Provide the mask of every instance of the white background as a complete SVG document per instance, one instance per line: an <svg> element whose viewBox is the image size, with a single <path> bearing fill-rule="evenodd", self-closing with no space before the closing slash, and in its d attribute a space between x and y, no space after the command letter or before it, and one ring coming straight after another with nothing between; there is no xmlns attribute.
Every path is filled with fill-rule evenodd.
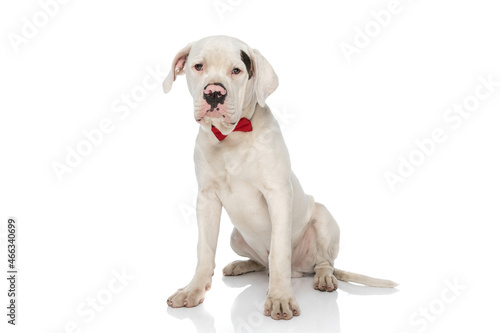
<svg viewBox="0 0 500 333"><path fill-rule="evenodd" d="M499 86L456 128L442 118L448 109L474 95L480 76L500 82L499 7L489 0L450 1L400 0L400 11L348 61L340 47L343 42L353 44L358 30L374 24L370 12L386 9L390 1L221 1L231 7L220 16L212 1L71 1L61 6L49 21L15 50L7 36L21 35L23 26L42 10L38 1L27 0L0 4L1 33L0 174L1 265L6 272L6 218L16 216L19 224L18 261L19 270L18 327L6 325L7 280L1 282L2 331L17 332L293 332L490 332L498 330L498 239L500 171L499 148L500 90ZM192 156L197 127L192 115L192 103L182 76L166 96L157 83L127 116L112 111L123 96L139 90L150 69L159 69L164 77L176 52L189 42L215 33L235 36L258 49L271 62L280 79L280 88L267 100L283 127L294 170L306 191L329 207L341 227L341 249L336 267L400 282L397 292L342 283L335 293L321 293L312 289L312 277L293 280L302 315L286 323L262 316L267 280L265 273L223 279L220 269L237 257L229 248L230 221L223 217L212 290L208 292L204 304L194 309L169 309L166 304L167 296L188 283L195 269L197 231L193 205L196 189ZM434 129L441 128L447 136L393 192L383 174L397 171L400 156L406 159L418 149L415 140L429 139ZM82 132L96 129L104 118L113 121L113 128L82 162L59 180L52 166L54 162L65 163L68 147L74 149L86 139ZM132 278L121 287L113 275L123 270ZM93 311L86 303L96 297L106 304ZM453 291L448 288L450 283L466 288ZM108 289L110 284L121 291L112 294ZM418 314L428 308L429 317Z"/></svg>

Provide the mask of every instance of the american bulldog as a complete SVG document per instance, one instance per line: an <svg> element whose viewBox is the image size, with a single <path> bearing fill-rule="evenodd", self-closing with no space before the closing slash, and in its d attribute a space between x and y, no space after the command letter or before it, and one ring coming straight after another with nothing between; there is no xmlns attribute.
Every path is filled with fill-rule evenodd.
<svg viewBox="0 0 500 333"><path fill-rule="evenodd" d="M179 51L173 61L171 70L163 84L164 93L168 93L177 77L185 73L188 88L194 100L194 119L201 125L195 143L194 159L198 188L197 204L198 240L197 254L198 261L195 273L190 283L173 294L166 302L173 307L194 307L204 301L206 291L210 289L215 265L215 255L218 238L222 206L226 210L234 226L230 241L232 249L239 255L249 259L234 261L222 269L225 276L238 275L254 271L269 270L269 287L263 313L275 319L289 319L300 314L300 309L295 297L291 282L291 277L300 277L306 273L314 273L314 289L331 292L337 289L338 280L354 282L377 287L395 287L394 282L343 271L333 267L339 250L339 226L325 206L314 201L312 196L305 194L297 178L291 169L289 154L278 124L270 109L265 103L266 99L278 86L278 78L269 62L259 52L237 39L225 36L211 36L189 44Z"/></svg>

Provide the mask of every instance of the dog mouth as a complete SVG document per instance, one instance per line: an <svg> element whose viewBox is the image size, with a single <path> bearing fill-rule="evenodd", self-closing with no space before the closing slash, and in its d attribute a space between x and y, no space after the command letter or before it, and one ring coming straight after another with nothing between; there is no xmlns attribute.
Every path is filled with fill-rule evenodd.
<svg viewBox="0 0 500 333"><path fill-rule="evenodd" d="M203 121L207 122L211 122L220 123L226 127L230 127L237 123L235 115L237 113L231 102L226 101L224 104L219 103L215 104L210 104L205 100L201 100L195 103L195 108L194 117L197 123L202 123Z"/></svg>
<svg viewBox="0 0 500 333"><path fill-rule="evenodd" d="M203 116L198 118L195 117L196 122L200 124L204 124L202 123L208 124L212 124L213 126L214 121L212 120L217 119L221 119L223 120L216 122L226 127L231 127L237 124L237 121L228 120L224 119L227 117L224 115L221 116L223 117L218 117L216 118L207 116Z"/></svg>

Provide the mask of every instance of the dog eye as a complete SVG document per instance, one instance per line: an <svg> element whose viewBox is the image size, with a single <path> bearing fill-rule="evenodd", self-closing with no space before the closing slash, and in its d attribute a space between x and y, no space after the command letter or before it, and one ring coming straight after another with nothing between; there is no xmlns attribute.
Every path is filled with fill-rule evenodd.
<svg viewBox="0 0 500 333"><path fill-rule="evenodd" d="M197 71L201 71L203 69L203 65L201 64L195 64L194 67Z"/></svg>
<svg viewBox="0 0 500 333"><path fill-rule="evenodd" d="M231 71L233 72L231 73L236 75L240 73L242 71L238 68L235 68Z"/></svg>

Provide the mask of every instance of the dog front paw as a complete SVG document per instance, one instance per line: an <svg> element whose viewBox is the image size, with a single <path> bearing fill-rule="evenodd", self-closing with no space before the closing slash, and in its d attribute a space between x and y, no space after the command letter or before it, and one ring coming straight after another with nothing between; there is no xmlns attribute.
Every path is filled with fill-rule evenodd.
<svg viewBox="0 0 500 333"><path fill-rule="evenodd" d="M266 302L265 301L264 313L266 316L270 316L276 320L283 319L288 320L295 316L300 316L300 308L292 292L291 296L284 296L286 295L278 296L268 296Z"/></svg>
<svg viewBox="0 0 500 333"><path fill-rule="evenodd" d="M184 288L179 289L172 295L167 299L167 304L173 308L186 307L194 307L200 304L204 301L206 291L210 289L210 283L205 286L195 286L189 285Z"/></svg>

